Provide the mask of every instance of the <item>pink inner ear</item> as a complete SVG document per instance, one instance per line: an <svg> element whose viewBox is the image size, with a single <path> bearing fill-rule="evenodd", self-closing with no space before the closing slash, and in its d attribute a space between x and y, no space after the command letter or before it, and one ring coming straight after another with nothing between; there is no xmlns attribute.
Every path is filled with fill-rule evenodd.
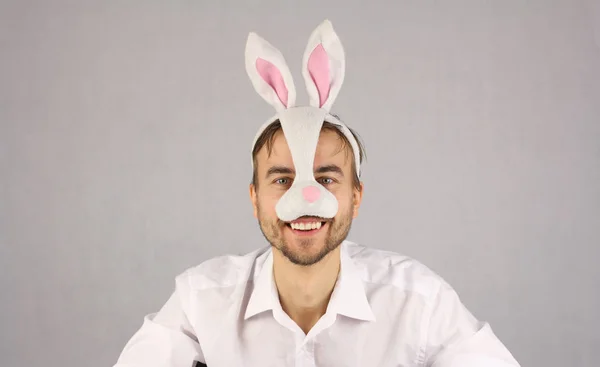
<svg viewBox="0 0 600 367"><path fill-rule="evenodd" d="M322 107L328 98L330 90L329 61L328 56L322 44L319 44L312 52L308 60L308 65L307 65L309 73L318 90L320 102L320 107Z"/></svg>
<svg viewBox="0 0 600 367"><path fill-rule="evenodd" d="M258 58L256 62L256 67L259 74L263 79L266 83L270 85L276 93L280 101L287 107L288 101L288 90L285 84L281 73L277 67L268 61L261 58Z"/></svg>

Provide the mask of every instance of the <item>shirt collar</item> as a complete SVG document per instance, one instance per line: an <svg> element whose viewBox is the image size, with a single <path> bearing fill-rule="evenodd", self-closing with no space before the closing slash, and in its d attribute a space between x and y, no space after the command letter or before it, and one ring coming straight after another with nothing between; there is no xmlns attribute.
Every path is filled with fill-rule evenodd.
<svg viewBox="0 0 600 367"><path fill-rule="evenodd" d="M335 313L356 319L368 321L375 321L375 317L365 291L365 285L363 279L363 273L365 269L358 266L351 257L348 250L348 242L344 241L341 245L340 257L341 270L336 285L330 299L327 312Z"/></svg>
<svg viewBox="0 0 600 367"><path fill-rule="evenodd" d="M344 241L340 246L340 272L327 308L327 313L334 313L357 319L368 321L375 321L375 317L366 295L362 274L363 269L357 266L348 252L348 242ZM254 287L247 306L244 318L247 319L262 312L269 310L278 310L282 312L273 275L273 260L272 249L269 249L262 257L258 259L257 274L254 278Z"/></svg>
<svg viewBox="0 0 600 367"><path fill-rule="evenodd" d="M263 256L259 257L258 262L263 264L257 264L256 271L253 282L253 289L246 310L244 318L245 320L262 312L280 307L277 291L273 276L273 257L272 250L270 247Z"/></svg>

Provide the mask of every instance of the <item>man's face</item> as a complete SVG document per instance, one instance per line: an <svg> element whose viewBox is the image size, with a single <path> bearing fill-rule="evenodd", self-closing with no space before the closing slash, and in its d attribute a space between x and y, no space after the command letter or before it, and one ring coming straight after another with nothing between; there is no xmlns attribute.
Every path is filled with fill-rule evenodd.
<svg viewBox="0 0 600 367"><path fill-rule="evenodd" d="M256 159L256 177L257 187L250 185L250 193L254 209L254 214L258 219L262 233L269 242L294 264L308 266L318 262L333 250L337 248L347 236L353 219L358 215L358 210L362 197L362 190L356 190L353 185L352 166L353 156L349 146L344 147L343 142L336 132L323 129L320 135L314 161L314 176L316 181L330 191L338 200L338 211L335 217L326 221L319 229L307 232L293 229L290 224L282 221L277 217L275 208L278 201L291 186L294 179L294 166L292 157L283 133L281 130L275 134L270 156L265 145L258 153ZM314 218L314 221L323 222L322 218Z"/></svg>

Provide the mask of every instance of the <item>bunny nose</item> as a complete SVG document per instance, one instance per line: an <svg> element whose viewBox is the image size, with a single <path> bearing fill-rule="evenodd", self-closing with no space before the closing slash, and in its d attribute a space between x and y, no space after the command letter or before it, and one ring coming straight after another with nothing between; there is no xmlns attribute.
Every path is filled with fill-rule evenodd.
<svg viewBox="0 0 600 367"><path fill-rule="evenodd" d="M304 188L303 188L302 192L304 199L308 202L312 203L319 199L320 195L320 192L318 188L314 186L308 186Z"/></svg>

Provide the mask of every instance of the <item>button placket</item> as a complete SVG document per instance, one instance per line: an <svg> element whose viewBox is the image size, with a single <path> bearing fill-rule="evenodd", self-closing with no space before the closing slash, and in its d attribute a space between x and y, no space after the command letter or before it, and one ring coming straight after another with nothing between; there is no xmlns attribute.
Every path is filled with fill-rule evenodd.
<svg viewBox="0 0 600 367"><path fill-rule="evenodd" d="M314 348L314 341L306 341L300 348L296 356L296 367L315 367Z"/></svg>

